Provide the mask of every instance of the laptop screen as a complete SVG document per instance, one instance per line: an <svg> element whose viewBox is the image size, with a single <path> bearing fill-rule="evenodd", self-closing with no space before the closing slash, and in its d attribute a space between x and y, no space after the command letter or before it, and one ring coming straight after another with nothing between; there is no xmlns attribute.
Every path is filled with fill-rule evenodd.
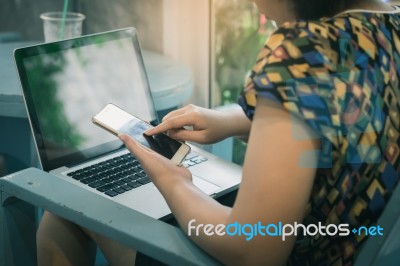
<svg viewBox="0 0 400 266"><path fill-rule="evenodd" d="M121 30L86 36L74 39L17 49L14 54L34 135L43 169L47 171L63 166L76 164L116 150L122 147L120 141L114 136L98 127L91 122L91 118L107 104L112 103L148 122L156 121L156 115L144 67L136 31L133 27Z"/></svg>

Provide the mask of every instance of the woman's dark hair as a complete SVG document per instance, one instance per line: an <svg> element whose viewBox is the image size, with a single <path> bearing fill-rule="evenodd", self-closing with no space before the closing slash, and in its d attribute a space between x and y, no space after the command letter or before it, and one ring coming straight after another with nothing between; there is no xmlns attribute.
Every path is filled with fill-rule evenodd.
<svg viewBox="0 0 400 266"><path fill-rule="evenodd" d="M326 17L333 16L349 8L356 3L364 0L291 0L294 4L295 12L298 19L310 20L317 19L322 17Z"/></svg>

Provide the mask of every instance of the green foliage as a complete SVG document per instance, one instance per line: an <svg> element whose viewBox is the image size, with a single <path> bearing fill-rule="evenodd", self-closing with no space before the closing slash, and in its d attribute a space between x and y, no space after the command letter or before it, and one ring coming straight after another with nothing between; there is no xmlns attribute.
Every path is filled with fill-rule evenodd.
<svg viewBox="0 0 400 266"><path fill-rule="evenodd" d="M229 104L236 102L241 91L247 74L255 62L258 52L263 45L267 37L260 28L259 18L259 14L256 8L247 1L234 1L230 0L222 1L214 1L215 13L215 46L216 56L215 75L219 94L218 99L213 99L213 106Z"/></svg>
<svg viewBox="0 0 400 266"><path fill-rule="evenodd" d="M264 24L259 22L261 18L255 6L247 1L241 0L213 0L213 6L215 9L215 36L214 43L216 60L215 61L215 77L216 85L213 89L212 107L216 106L236 103L242 90L247 75L256 61L257 56L260 50L263 46L270 32L274 30L274 24L271 20ZM247 144L239 140L234 138L232 160L235 164L243 165Z"/></svg>
<svg viewBox="0 0 400 266"><path fill-rule="evenodd" d="M36 111L39 115L39 123L41 126L41 130L48 129L46 132L42 132L47 136L51 136L51 139L45 139L46 142L52 143L56 146L65 146L70 148L77 147L81 144L84 139L77 131L74 126L69 122L67 117L64 112L64 105L57 99L64 96L59 93L57 82L54 79L57 73L62 71L65 64L64 60L61 56L57 62L48 62L39 57L32 57L26 66L33 70L29 73L33 73L28 78L33 92Z"/></svg>

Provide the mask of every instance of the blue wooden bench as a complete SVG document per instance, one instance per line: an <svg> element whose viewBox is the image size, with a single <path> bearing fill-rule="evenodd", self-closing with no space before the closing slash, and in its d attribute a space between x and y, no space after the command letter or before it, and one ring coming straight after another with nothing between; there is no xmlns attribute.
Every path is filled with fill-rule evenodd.
<svg viewBox="0 0 400 266"><path fill-rule="evenodd" d="M219 265L216 261L201 250L178 228L160 221L156 220L85 190L60 179L52 178L52 175L34 168L29 168L0 179L1 206L0 211L0 264L9 266L18 265L35 265L36 260L35 245L35 231L36 227L35 206L46 209L58 215L123 243L163 262L175 265ZM384 237L368 239L358 257L356 265L400 265L400 186L397 187L378 224L384 228Z"/></svg>
<svg viewBox="0 0 400 266"><path fill-rule="evenodd" d="M7 176L0 179L1 200L2 204L0 215L1 232L0 237L1 244L0 257L0 265L35 265L36 258L35 251L35 219L33 206L41 207L76 223L119 241L148 255L168 264L179 265L216 265L215 261L191 242L182 231L178 228L147 216L95 194L60 179L53 178L50 174L34 168L30 168Z"/></svg>

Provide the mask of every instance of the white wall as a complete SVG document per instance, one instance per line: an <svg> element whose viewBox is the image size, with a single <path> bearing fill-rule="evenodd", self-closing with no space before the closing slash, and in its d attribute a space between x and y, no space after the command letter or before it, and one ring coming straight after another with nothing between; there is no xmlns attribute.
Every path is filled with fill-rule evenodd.
<svg viewBox="0 0 400 266"><path fill-rule="evenodd" d="M187 65L193 72L195 85L193 95L190 102L200 106L209 107L210 54L210 0L163 0L163 53L168 56Z"/></svg>

